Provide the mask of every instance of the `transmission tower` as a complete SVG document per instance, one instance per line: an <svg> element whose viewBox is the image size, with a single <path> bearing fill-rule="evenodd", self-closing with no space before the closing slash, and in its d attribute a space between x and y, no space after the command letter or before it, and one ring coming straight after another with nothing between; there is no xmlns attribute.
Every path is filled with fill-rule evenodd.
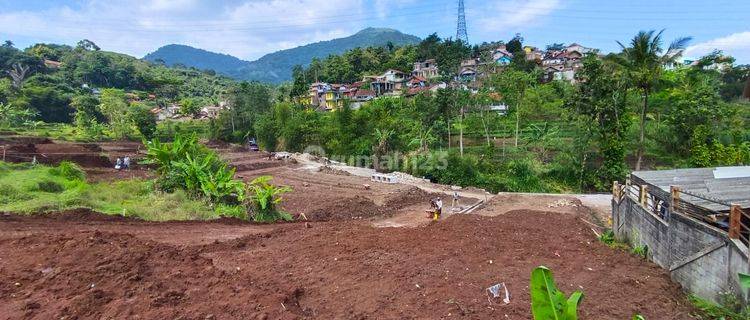
<svg viewBox="0 0 750 320"><path fill-rule="evenodd" d="M462 41L466 45L468 45L468 38L467 34L465 17L464 8L464 0L458 0L458 9L457 30L456 39Z"/></svg>

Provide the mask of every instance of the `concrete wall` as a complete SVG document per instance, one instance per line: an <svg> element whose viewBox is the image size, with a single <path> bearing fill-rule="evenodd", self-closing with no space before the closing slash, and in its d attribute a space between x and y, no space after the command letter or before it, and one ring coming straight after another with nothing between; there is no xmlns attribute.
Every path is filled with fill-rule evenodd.
<svg viewBox="0 0 750 320"><path fill-rule="evenodd" d="M746 293L740 290L737 273L749 271L747 247L738 241L729 239L725 232L689 217L673 212L664 220L646 210L635 200L625 196L619 204L613 199L613 228L617 238L634 246L647 245L649 249L649 259L670 272L672 279L682 285L684 289L703 298L716 302L721 292L730 292L747 299Z"/></svg>

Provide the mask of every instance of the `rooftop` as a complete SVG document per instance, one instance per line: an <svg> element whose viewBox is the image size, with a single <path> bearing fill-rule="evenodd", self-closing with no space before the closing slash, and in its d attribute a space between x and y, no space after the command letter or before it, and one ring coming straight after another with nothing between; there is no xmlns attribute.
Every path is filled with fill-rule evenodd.
<svg viewBox="0 0 750 320"><path fill-rule="evenodd" d="M744 208L750 208L750 166L736 166L734 167L696 168L650 171L636 171L631 174L651 185L655 186L668 193L671 186L676 186L686 191L703 195L731 204L738 204ZM717 211L726 210L726 207L709 201L697 198L691 198L686 200L704 208Z"/></svg>

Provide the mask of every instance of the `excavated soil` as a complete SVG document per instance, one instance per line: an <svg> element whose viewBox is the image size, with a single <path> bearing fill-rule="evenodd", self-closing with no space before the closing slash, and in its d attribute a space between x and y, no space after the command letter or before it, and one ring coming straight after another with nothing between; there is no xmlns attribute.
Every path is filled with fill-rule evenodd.
<svg viewBox="0 0 750 320"><path fill-rule="evenodd" d="M158 223L96 214L83 209L45 216L18 216L0 213L0 319L453 319L530 319L528 284L531 269L542 264L552 269L560 287L567 295L578 288L586 293L581 308L581 319L629 319L638 312L648 319L686 319L691 310L679 288L670 281L667 272L624 251L613 250L599 243L585 220L591 217L578 202L562 201L554 197L505 195L496 197L473 214L447 214L446 219L431 224L424 214L430 198L441 196L447 208L451 196L404 185L372 182L368 178L326 171L314 172L290 161L271 160L262 152L239 152L232 146L216 145L221 154L238 169L237 176L248 181L263 175L273 175L273 183L292 187L294 191L284 195L283 209L295 214L305 213L310 222L259 225L233 219ZM45 147L59 151L88 149L91 154L137 155L140 147L137 143L99 143L100 152L84 145ZM120 172L104 167L88 167L89 179L106 181L152 176L146 168ZM505 306L488 301L485 288L504 281L511 293L511 303ZM461 204L473 203L479 199L461 198Z"/></svg>
<svg viewBox="0 0 750 320"><path fill-rule="evenodd" d="M264 226L216 223L149 223L134 221L103 221L84 216L63 218L17 217L0 220L0 231L21 229L25 232L0 232L0 319L302 319L306 318L325 319L530 319L528 283L531 270L540 264L552 268L560 288L566 293L579 289L586 294L579 311L582 319L629 319L638 312L648 319L686 319L690 310L678 287L672 283L665 271L626 252L611 249L598 242L576 215L516 210L499 216L455 215L441 222L415 228L375 228L360 222L314 222ZM217 225L237 231L246 228L247 235L208 242L183 237L175 240L170 236L188 227L206 229L192 238L207 237ZM485 288L503 281L511 291L510 305L488 302ZM143 230L155 226L165 235L161 238ZM86 219L86 226L75 224L76 219Z"/></svg>
<svg viewBox="0 0 750 320"><path fill-rule="evenodd" d="M374 201L366 197L358 195L350 197L339 199L319 208L313 210L305 216L310 220L322 221L337 220L352 220L382 218L389 217L396 213L400 210L415 205L422 205L427 206L430 199L441 196L441 194L431 193L426 192L416 187L409 188L389 195L384 200L385 204L381 205L377 205Z"/></svg>

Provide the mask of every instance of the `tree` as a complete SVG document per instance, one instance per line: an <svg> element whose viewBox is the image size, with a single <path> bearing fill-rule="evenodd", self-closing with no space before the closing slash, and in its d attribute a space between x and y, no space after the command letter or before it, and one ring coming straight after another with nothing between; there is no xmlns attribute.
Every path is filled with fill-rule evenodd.
<svg viewBox="0 0 750 320"><path fill-rule="evenodd" d="M86 130L93 127L98 123L98 119L102 116L98 109L99 105L98 99L92 95L88 94L84 95L78 95L73 97L70 104L75 110L75 114L74 121L77 127L82 130Z"/></svg>
<svg viewBox="0 0 750 320"><path fill-rule="evenodd" d="M302 96L306 94L308 89L308 84L307 80L305 76L304 68L300 65L295 65L292 70L293 85L290 94L291 97L298 97Z"/></svg>
<svg viewBox="0 0 750 320"><path fill-rule="evenodd" d="M520 126L520 108L525 98L526 90L532 87L537 83L535 74L517 70L507 70L503 72L492 76L490 80L492 85L501 95L505 103L510 106L514 106L514 111L516 116L514 145L516 148L518 145Z"/></svg>
<svg viewBox="0 0 750 320"><path fill-rule="evenodd" d="M257 82L243 82L230 88L228 93L228 97L230 108L222 112L219 122L221 132L220 136L226 140L239 141L255 134L254 123L259 116L271 110L271 94L268 86Z"/></svg>
<svg viewBox="0 0 750 320"><path fill-rule="evenodd" d="M271 152L276 151L278 137L277 136L277 132L278 130L274 113L268 112L258 118L254 125L255 132L257 133L258 142L266 151Z"/></svg>
<svg viewBox="0 0 750 320"><path fill-rule="evenodd" d="M523 51L523 37L519 34L518 33L507 43L506 48L506 50L511 53L515 55L517 53Z"/></svg>
<svg viewBox="0 0 750 320"><path fill-rule="evenodd" d="M24 108L30 108L38 112L39 116L39 120L46 122L69 123L72 121L72 115L74 110L70 107L70 92L55 79L40 75L30 77L18 94L11 101L14 105Z"/></svg>
<svg viewBox="0 0 750 320"><path fill-rule="evenodd" d="M12 65L12 70L6 71L11 78L13 87L17 90L20 90L27 75L29 71L30 67L26 65L21 65L20 63L16 63Z"/></svg>
<svg viewBox="0 0 750 320"><path fill-rule="evenodd" d="M566 46L562 43L552 43L554 44L547 45L546 48L547 51L560 51L564 49L565 47Z"/></svg>
<svg viewBox="0 0 750 320"><path fill-rule="evenodd" d="M107 119L116 138L124 138L129 131L128 118L128 103L127 103L124 91L120 89L108 88L101 91L100 104L99 108Z"/></svg>
<svg viewBox="0 0 750 320"><path fill-rule="evenodd" d="M155 115L151 112L149 107L145 105L141 104L136 104L129 109L128 116L128 120L135 125L135 126L144 138L148 139L152 139L156 130L156 120Z"/></svg>
<svg viewBox="0 0 750 320"><path fill-rule="evenodd" d="M628 81L624 79L608 68L595 55L587 55L583 61L583 67L576 76L580 83L573 98L569 102L570 107L581 117L580 125L594 132L603 161L597 171L597 189L603 189L609 186L612 181L622 179L628 171L625 162L625 135L630 122L626 114L627 106ZM592 122L597 124L592 126Z"/></svg>
<svg viewBox="0 0 750 320"><path fill-rule="evenodd" d="M183 115L187 116L196 117L200 112L200 106L196 101L195 99L189 98L184 98L179 102L180 108L180 113Z"/></svg>
<svg viewBox="0 0 750 320"><path fill-rule="evenodd" d="M387 154L390 145L390 141L394 135L394 131L389 129L382 130L378 128L374 132L373 136L375 140L375 144L373 147L373 166L376 171L380 171L384 168L381 168L381 161L383 156Z"/></svg>
<svg viewBox="0 0 750 320"><path fill-rule="evenodd" d="M630 41L630 47L618 42L623 51L618 55L612 56L614 60L623 67L631 80L642 93L642 104L640 112L640 124L636 166L635 170L641 169L644 154L645 126L648 111L649 95L653 90L664 69L665 65L673 64L681 55L691 38L687 37L677 39L672 42L664 53L662 46L662 30L657 33L653 30L650 31L641 31Z"/></svg>
<svg viewBox="0 0 750 320"><path fill-rule="evenodd" d="M2 43L2 47L9 48L14 48L14 43L10 40L5 40L3 44Z"/></svg>
<svg viewBox="0 0 750 320"><path fill-rule="evenodd" d="M100 47L98 46L93 42L87 39L83 39L77 43L77 47L75 48L88 51L99 51Z"/></svg>

